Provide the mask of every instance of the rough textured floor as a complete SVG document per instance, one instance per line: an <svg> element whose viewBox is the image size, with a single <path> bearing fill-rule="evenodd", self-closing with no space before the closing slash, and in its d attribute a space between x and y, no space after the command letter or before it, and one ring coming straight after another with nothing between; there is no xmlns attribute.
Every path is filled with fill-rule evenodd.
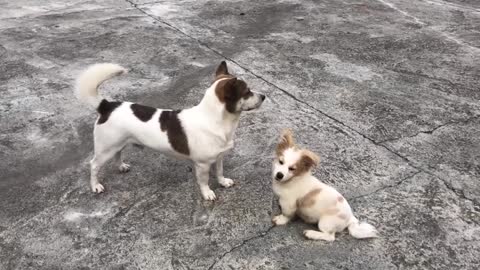
<svg viewBox="0 0 480 270"><path fill-rule="evenodd" d="M480 262L480 2L476 0L368 0L176 1L133 0L13 1L1 0L0 9L0 269L418 269L477 269ZM92 130L96 113L73 98L72 80L86 65L106 61L119 63L132 70L128 75L108 82L101 89L109 99L128 100L162 108L182 108L195 105L212 79L214 68L223 59L227 59L231 70L268 97L261 110L243 115L236 139L236 146L226 158L225 174L238 182L232 189L222 189L211 179L219 200L213 203L202 201L194 181L191 163L168 158L148 149L126 148L126 158L133 168L129 174L119 174L111 164L103 172L106 194L94 195L88 187L88 162L92 155ZM344 232L332 243L305 241L301 231L312 226L296 221L287 226L272 228L270 218L280 210L271 190L270 170L272 154L279 130L285 127L294 128L299 142L321 155L322 161L315 174L344 194L361 220L367 220L378 227L382 238L359 242Z"/></svg>

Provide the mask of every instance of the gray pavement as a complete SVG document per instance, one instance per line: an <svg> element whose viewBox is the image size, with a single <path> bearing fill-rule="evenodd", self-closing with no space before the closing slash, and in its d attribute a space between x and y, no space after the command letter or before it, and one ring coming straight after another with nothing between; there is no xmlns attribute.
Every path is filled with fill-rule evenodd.
<svg viewBox="0 0 480 270"><path fill-rule="evenodd" d="M366 0L178 1L131 0L15 1L2 0L0 4L0 239L0 269L478 269L480 259L480 2L476 0ZM236 180L237 186L225 190L210 179L219 199L214 203L202 201L193 179L192 164L172 159L147 149L126 148L126 160L133 166L129 174L119 174L111 164L103 172L106 194L92 194L88 185L88 162L92 155L92 130L96 113L73 98L72 87L74 77L87 65L99 62L117 62L130 69L131 73L102 85L102 93L111 99L127 100L162 108L182 108L195 105L212 79L214 68L225 58L233 72L247 81L252 88L269 96L260 111L243 114L237 133L236 145L225 160L225 175ZM342 232L334 243L306 241L301 232L310 226L298 221L283 227L272 228L270 218L280 210L271 190L270 166L278 131L290 126L297 135L298 142L319 154L323 160L314 174L346 195L358 217L379 227L381 238L361 242Z"/></svg>

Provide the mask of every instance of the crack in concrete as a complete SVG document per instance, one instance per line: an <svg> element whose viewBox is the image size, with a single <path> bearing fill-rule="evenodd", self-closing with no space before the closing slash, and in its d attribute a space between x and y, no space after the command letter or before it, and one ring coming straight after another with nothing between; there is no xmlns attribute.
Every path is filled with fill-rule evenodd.
<svg viewBox="0 0 480 270"><path fill-rule="evenodd" d="M368 193L357 196L351 198L347 198L348 201L354 201L357 199L369 196L374 194L380 191L390 188L397 187L403 183L405 181L414 177L420 173L423 172L419 170L415 170L417 171L401 179L400 180L400 181L393 183L394 184L384 186L373 191Z"/></svg>
<svg viewBox="0 0 480 270"><path fill-rule="evenodd" d="M169 23L160 19L159 18L148 13L140 8L130 0L124 0L129 3L135 8L142 13L156 21L168 26L176 31L189 38L216 54L233 63L247 72L274 88L280 91L297 102L304 105L329 119L354 132L375 145L384 148L389 152L400 158L410 166L415 169L433 176L441 180L446 184L446 180L443 179L419 166L413 165L409 159L383 144L378 142L338 119L309 104L309 103L298 98L284 89L269 81L233 59L228 57L212 47ZM480 209L476 200L466 197L462 191L454 193L471 202ZM382 0L377 0L385 4L387 3ZM398 11L398 7L393 9Z"/></svg>
<svg viewBox="0 0 480 270"><path fill-rule="evenodd" d="M380 141L376 143L381 144L396 141L403 139L413 138L421 134L432 134L439 129L440 129L447 126L461 124L466 124L474 120L479 119L480 115L476 115L467 119L456 121L450 121L435 127L429 130L420 131L412 135L408 136L398 137L387 139Z"/></svg>
<svg viewBox="0 0 480 270"><path fill-rule="evenodd" d="M253 240L263 238L276 226L272 225L265 231L261 232L261 233L254 236L246 239L244 240L239 244L233 247L229 250L226 252L225 252L216 259L208 269L209 270L213 269L214 266L219 262L227 255L234 251L235 250L240 248L249 242Z"/></svg>
<svg viewBox="0 0 480 270"><path fill-rule="evenodd" d="M471 202L475 211L480 212L480 203L477 199L473 198L468 198L465 194L464 190L458 189L452 186L447 180L440 177L431 172L425 170L424 172L442 181L447 188L453 192L459 197L463 199Z"/></svg>
<svg viewBox="0 0 480 270"><path fill-rule="evenodd" d="M457 189L456 189L448 183L448 181L428 170L416 165L410 160L406 157L398 153L391 149L387 146L382 144L378 145L381 146L388 150L392 153L403 159L407 164L415 169L425 173L440 180L451 190L460 197L473 203L474 209L480 212L480 202L473 198L468 198L465 194L463 190Z"/></svg>

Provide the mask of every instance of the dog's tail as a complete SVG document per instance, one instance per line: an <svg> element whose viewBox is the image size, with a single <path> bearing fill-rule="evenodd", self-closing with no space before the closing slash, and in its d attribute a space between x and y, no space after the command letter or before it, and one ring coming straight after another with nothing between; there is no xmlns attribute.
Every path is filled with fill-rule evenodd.
<svg viewBox="0 0 480 270"><path fill-rule="evenodd" d="M83 101L97 108L101 102L103 98L99 95L98 90L99 85L105 81L113 77L123 74L127 72L127 70L119 65L110 63L101 63L90 66L84 71L80 75L77 79L75 87L75 93L78 98Z"/></svg>
<svg viewBox="0 0 480 270"><path fill-rule="evenodd" d="M352 217L350 221L350 225L348 227L349 234L356 238L360 239L367 238L374 238L378 237L378 232L375 228L375 227L367 223L360 223L358 219L356 217Z"/></svg>

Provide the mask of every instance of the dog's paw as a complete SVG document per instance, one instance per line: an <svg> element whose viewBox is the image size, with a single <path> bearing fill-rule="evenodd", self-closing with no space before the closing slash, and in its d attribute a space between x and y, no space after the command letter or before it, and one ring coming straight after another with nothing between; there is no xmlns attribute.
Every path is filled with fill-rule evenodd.
<svg viewBox="0 0 480 270"><path fill-rule="evenodd" d="M121 173L125 173L130 171L130 165L125 163L123 163L119 166L119 170Z"/></svg>
<svg viewBox="0 0 480 270"><path fill-rule="evenodd" d="M219 184L226 188L230 187L234 185L234 181L232 179L228 178L224 178L219 180Z"/></svg>
<svg viewBox="0 0 480 270"><path fill-rule="evenodd" d="M274 225L278 226L280 225L284 225L288 223L289 219L289 218L283 215L279 215L274 217L273 217L272 221Z"/></svg>
<svg viewBox="0 0 480 270"><path fill-rule="evenodd" d="M201 192L204 199L205 200L212 201L216 200L216 196L214 192L210 189L206 190L202 190L202 192Z"/></svg>
<svg viewBox="0 0 480 270"><path fill-rule="evenodd" d="M93 185L92 186L92 191L96 193L100 193L104 192L104 186L102 184L98 183Z"/></svg>

